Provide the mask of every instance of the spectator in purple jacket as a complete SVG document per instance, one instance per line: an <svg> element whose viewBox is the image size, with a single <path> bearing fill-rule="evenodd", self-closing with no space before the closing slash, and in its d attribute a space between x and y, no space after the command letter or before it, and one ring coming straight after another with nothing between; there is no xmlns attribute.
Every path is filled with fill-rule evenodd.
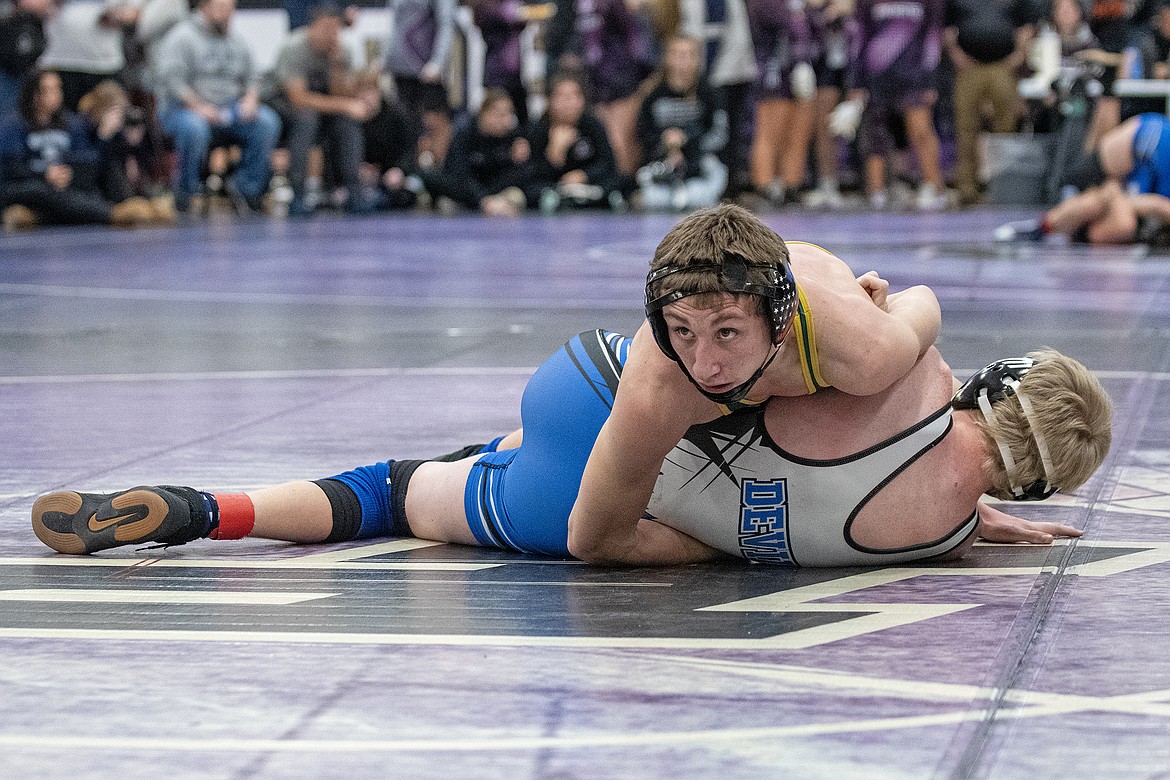
<svg viewBox="0 0 1170 780"><path fill-rule="evenodd" d="M937 99L936 76L942 47L944 0L859 0L857 11L859 30L851 62L849 99L834 111L833 123L838 134L850 137L857 132L864 108L865 120L860 141L866 158L865 167L866 190L872 207L879 209L886 207L886 156L893 151L894 142L889 124L900 114L911 146L916 154L921 177L916 204L919 210L933 211L946 208L947 202L940 166L939 141L933 122L933 106Z"/></svg>

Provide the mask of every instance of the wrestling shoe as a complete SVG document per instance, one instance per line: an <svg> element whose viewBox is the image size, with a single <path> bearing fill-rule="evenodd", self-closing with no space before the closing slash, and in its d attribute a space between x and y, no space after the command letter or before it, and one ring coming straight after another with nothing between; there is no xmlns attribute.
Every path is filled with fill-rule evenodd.
<svg viewBox="0 0 1170 780"><path fill-rule="evenodd" d="M46 545L62 553L80 555L124 545L153 542L169 546L183 544L206 535L211 525L202 494L190 488L171 486L141 486L110 494L98 494L67 491L52 493L38 498L32 507L32 523L35 534Z"/></svg>
<svg viewBox="0 0 1170 780"><path fill-rule="evenodd" d="M1041 241L1044 236L1040 221L1035 219L1026 219L1007 223L996 228L994 234L994 240L998 242L1025 241Z"/></svg>

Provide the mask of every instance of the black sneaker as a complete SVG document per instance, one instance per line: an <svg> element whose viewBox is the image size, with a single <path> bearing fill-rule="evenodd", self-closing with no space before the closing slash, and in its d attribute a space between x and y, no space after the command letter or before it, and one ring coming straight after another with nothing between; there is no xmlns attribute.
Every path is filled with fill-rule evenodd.
<svg viewBox="0 0 1170 780"><path fill-rule="evenodd" d="M209 528L208 514L201 493L190 488L170 486L141 486L111 494L96 494L67 491L48 494L37 499L32 508L32 523L35 534L44 543L58 552L80 555L124 545L152 542L168 545L178 545L205 536Z"/></svg>

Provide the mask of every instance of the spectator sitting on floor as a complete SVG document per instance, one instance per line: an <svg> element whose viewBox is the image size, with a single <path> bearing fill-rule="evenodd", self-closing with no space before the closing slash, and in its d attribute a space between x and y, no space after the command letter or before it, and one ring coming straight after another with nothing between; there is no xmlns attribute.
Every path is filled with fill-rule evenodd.
<svg viewBox="0 0 1170 780"><path fill-rule="evenodd" d="M604 125L588 110L582 84L574 73L564 72L552 76L549 103L546 113L535 125L530 135L534 170L525 191L530 206L539 206L544 213L552 213L563 207L612 207L623 202L617 188L617 173L613 156Z"/></svg>
<svg viewBox="0 0 1170 780"><path fill-rule="evenodd" d="M717 107L714 93L700 77L700 48L697 39L678 35L667 43L662 69L641 104L637 124L638 140L650 162L639 170L637 178L642 191L642 207L648 210L684 210L715 205L727 184L727 168L716 155L726 142L727 122L725 113Z"/></svg>
<svg viewBox="0 0 1170 780"><path fill-rule="evenodd" d="M131 105L125 90L115 81L103 81L82 97L79 103L80 116L87 122L91 140L98 152L98 166L97 185L104 198L112 203L121 203L133 197L153 195L149 200L157 223L164 224L176 221L172 194L168 190L164 195L158 191L158 182L152 181L151 172L159 168L159 150L152 145L141 109Z"/></svg>
<svg viewBox="0 0 1170 780"><path fill-rule="evenodd" d="M340 38L344 15L339 6L323 2L312 9L309 24L291 33L280 50L269 83L269 103L280 115L285 129L290 161L289 178L294 197L289 206L289 217L311 216L314 207L304 199L310 152L319 142L326 158L326 167L335 170L348 193L346 210L355 213L367 213L373 210L374 201L364 194L359 170L365 155L362 124L373 116L380 103L375 80L367 74L355 72L348 52Z"/></svg>
<svg viewBox="0 0 1170 780"><path fill-rule="evenodd" d="M418 168L417 161L419 140L422 134L421 120L402 104L382 94L378 112L364 124L365 158L362 174L366 186L377 191L381 208L396 210L414 208L423 185L417 176Z"/></svg>
<svg viewBox="0 0 1170 780"><path fill-rule="evenodd" d="M108 224L131 225L153 221L156 216L149 203L141 198L131 198L113 206L100 194L97 184L98 151L90 141L87 125L80 117L64 110L61 78L54 71L36 70L26 80L19 97L19 115L0 128L0 202L4 207L3 222L7 230L26 229L38 224Z"/></svg>
<svg viewBox="0 0 1170 780"><path fill-rule="evenodd" d="M174 139L178 160L178 181L175 189L176 207L185 212L192 198L202 192L201 171L213 143L241 146L241 164L224 186L236 208L261 212L270 174L270 157L280 133L280 119L272 109L259 102L258 80L247 41L229 29L236 7L235 0L198 0L197 11L172 29L158 46L159 103L162 125Z"/></svg>
<svg viewBox="0 0 1170 780"><path fill-rule="evenodd" d="M456 131L441 172L423 171L422 178L433 197L447 197L466 207L478 210L489 216L516 216L526 207L525 196L520 187L530 176L530 144L520 131L511 98L502 90L488 89L475 122L470 121Z"/></svg>

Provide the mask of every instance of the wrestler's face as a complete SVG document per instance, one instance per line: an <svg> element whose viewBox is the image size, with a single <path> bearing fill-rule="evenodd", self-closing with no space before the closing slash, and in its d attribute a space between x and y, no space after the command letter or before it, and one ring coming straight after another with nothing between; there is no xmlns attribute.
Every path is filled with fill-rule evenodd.
<svg viewBox="0 0 1170 780"><path fill-rule="evenodd" d="M769 324L759 312L757 300L752 296L727 294L711 300L696 296L682 299L665 307L663 312L670 334L671 344L693 379L706 393L717 394L729 391L748 380L767 358L772 345Z"/></svg>

